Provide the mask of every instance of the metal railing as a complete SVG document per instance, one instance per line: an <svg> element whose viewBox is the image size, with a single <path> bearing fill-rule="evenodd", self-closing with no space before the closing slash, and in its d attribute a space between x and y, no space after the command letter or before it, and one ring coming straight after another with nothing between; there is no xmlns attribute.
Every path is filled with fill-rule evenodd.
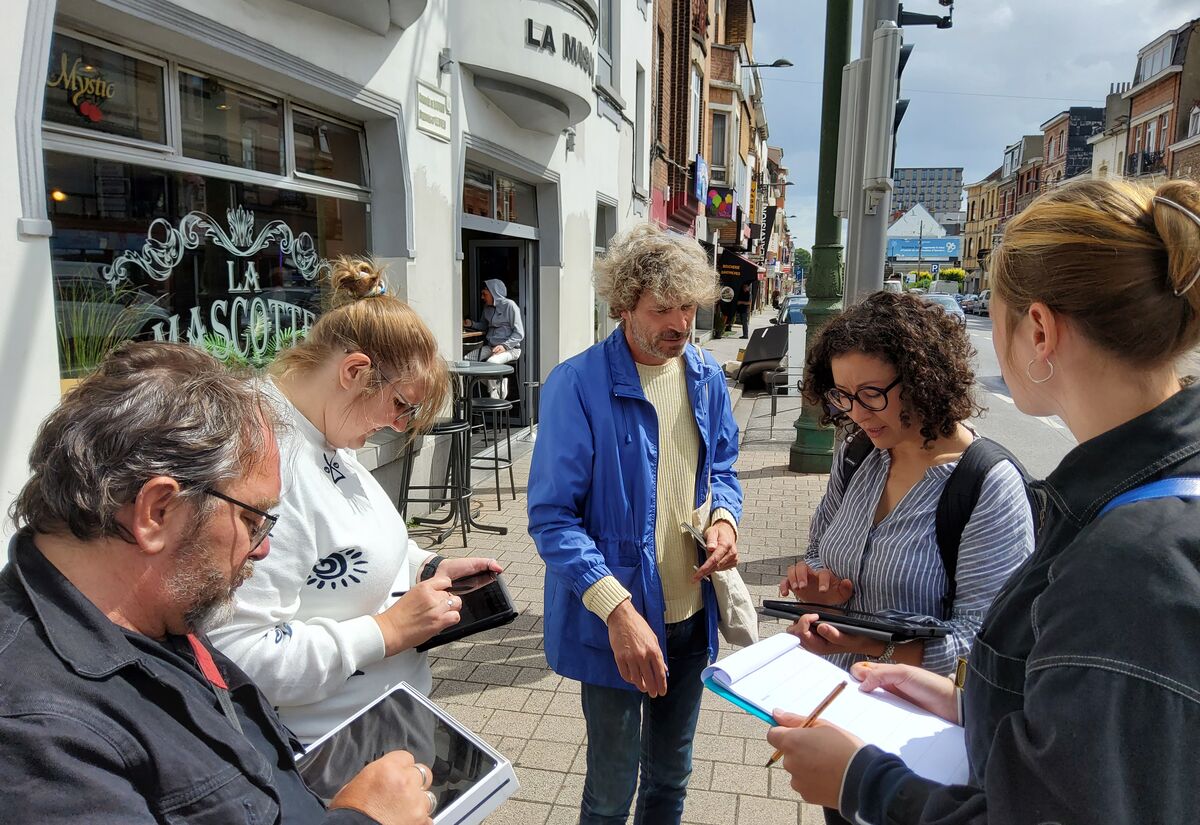
<svg viewBox="0 0 1200 825"><path fill-rule="evenodd" d="M1147 175L1165 171L1165 152L1160 150L1152 152L1136 152L1127 157L1126 174L1130 176Z"/></svg>

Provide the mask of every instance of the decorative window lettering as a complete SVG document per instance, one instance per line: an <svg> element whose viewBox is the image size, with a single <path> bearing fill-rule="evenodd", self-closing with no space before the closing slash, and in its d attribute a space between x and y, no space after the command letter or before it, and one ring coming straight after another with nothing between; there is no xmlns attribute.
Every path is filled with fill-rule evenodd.
<svg viewBox="0 0 1200 825"><path fill-rule="evenodd" d="M52 41L44 99L44 120L50 124L160 144L166 142L165 90L164 69L162 65L95 44L91 41L56 32Z"/></svg>
<svg viewBox="0 0 1200 825"><path fill-rule="evenodd" d="M217 246L238 257L250 257L276 243L282 253L291 257L297 269L306 280L311 281L330 270L330 264L317 255L314 241L306 231L296 236L283 220L272 220L255 237L254 232L255 215L239 205L227 212L228 234L210 215L197 211L187 213L175 229L166 219L155 219L148 228L147 239L140 252L129 252L118 257L112 264L101 269L106 282L115 287L129 278L128 265L136 267L155 280L165 281L182 260L185 252L197 249L203 241L210 240Z"/></svg>

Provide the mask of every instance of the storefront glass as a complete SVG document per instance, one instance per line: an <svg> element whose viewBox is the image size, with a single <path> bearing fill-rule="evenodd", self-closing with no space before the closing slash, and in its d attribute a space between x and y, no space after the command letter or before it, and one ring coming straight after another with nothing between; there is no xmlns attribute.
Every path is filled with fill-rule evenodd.
<svg viewBox="0 0 1200 825"><path fill-rule="evenodd" d="M43 116L46 122L96 133L157 143L166 143L166 127L164 93L164 66L61 33L56 33L52 39Z"/></svg>
<svg viewBox="0 0 1200 825"><path fill-rule="evenodd" d="M56 153L46 153L48 208L55 229L51 241L59 328L60 367L64 378L90 371L110 347L129 338L190 342L236 362L264 363L311 324L321 307L320 278L332 256L368 250L366 204L221 179Z"/></svg>
<svg viewBox="0 0 1200 825"><path fill-rule="evenodd" d="M283 174L284 143L282 105L280 101L261 97L230 86L219 79L180 70L179 77L181 112L182 148L184 156L231 166L276 174Z"/></svg>
<svg viewBox="0 0 1200 825"><path fill-rule="evenodd" d="M361 131L342 124L298 109L293 109L293 137L295 148L295 160L297 172L346 182L357 185L365 185L365 169L361 137Z"/></svg>
<svg viewBox="0 0 1200 825"><path fill-rule="evenodd" d="M536 188L529 184L511 179L483 167L467 164L464 170L464 183L462 197L462 207L464 213L505 222L537 227L538 223L537 216Z"/></svg>

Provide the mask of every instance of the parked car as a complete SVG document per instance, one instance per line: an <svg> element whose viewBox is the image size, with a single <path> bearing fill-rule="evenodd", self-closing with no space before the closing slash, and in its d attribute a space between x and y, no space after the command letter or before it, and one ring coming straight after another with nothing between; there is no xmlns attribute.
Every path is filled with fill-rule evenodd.
<svg viewBox="0 0 1200 825"><path fill-rule="evenodd" d="M960 305L964 311L964 313L974 313L977 311L978 303L978 295L972 293L964 296Z"/></svg>
<svg viewBox="0 0 1200 825"><path fill-rule="evenodd" d="M990 289L984 289L979 295L977 306L977 313L986 316L990 316Z"/></svg>
<svg viewBox="0 0 1200 825"><path fill-rule="evenodd" d="M965 315L958 303L952 296L944 294L928 294L922 297L927 302L941 307L946 313L951 315L962 324L965 325L966 321Z"/></svg>
<svg viewBox="0 0 1200 825"><path fill-rule="evenodd" d="M808 297L801 295L789 295L782 301L776 316L769 321L773 324L805 324L806 320L803 309L808 303Z"/></svg>

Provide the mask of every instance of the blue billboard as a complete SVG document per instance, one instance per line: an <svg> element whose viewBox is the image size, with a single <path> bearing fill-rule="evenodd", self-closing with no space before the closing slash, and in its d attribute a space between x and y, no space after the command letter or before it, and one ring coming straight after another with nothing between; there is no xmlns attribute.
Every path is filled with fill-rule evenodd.
<svg viewBox="0 0 1200 825"><path fill-rule="evenodd" d="M887 242L887 258L899 260L946 260L961 258L962 239L958 237L945 237L943 238L889 238Z"/></svg>

